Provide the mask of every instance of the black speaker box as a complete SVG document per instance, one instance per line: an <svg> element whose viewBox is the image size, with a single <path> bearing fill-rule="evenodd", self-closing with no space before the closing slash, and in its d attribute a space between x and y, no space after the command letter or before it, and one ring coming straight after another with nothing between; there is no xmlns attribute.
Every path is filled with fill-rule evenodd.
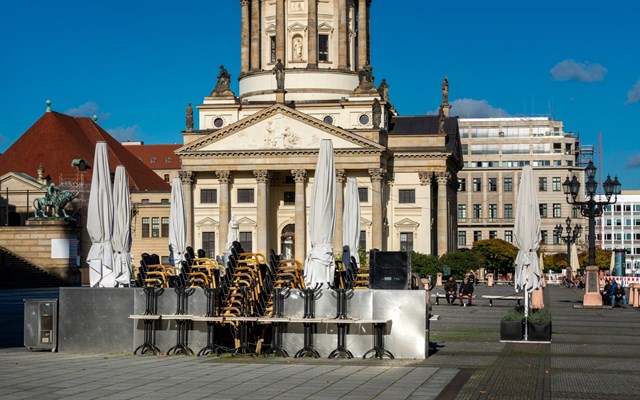
<svg viewBox="0 0 640 400"><path fill-rule="evenodd" d="M411 256L409 252L393 251L380 251L370 250L369 273L369 289L386 289L409 290L411 282Z"/></svg>

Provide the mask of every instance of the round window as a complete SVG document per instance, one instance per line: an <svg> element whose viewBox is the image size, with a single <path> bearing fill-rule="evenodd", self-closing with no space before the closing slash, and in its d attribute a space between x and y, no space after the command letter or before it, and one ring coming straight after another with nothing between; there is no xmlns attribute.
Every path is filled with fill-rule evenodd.
<svg viewBox="0 0 640 400"><path fill-rule="evenodd" d="M214 119L213 123L216 128L219 128L223 126L224 125L224 121L223 119L218 117L219 118L215 118L215 121Z"/></svg>
<svg viewBox="0 0 640 400"><path fill-rule="evenodd" d="M332 116L328 115L324 117L323 120L325 123L330 124L332 125L334 121Z"/></svg>
<svg viewBox="0 0 640 400"><path fill-rule="evenodd" d="M359 123L362 125L367 125L369 122L369 116L366 114L361 114L359 118Z"/></svg>

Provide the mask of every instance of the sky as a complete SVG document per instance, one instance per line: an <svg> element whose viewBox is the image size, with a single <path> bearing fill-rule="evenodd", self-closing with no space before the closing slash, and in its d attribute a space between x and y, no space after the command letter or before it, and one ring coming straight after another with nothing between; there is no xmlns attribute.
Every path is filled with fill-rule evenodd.
<svg viewBox="0 0 640 400"><path fill-rule="evenodd" d="M596 145L602 133L602 164L595 163L604 174L618 175L624 189L640 189L640 20L640 2L630 0L607 4L593 0L539 0L535 2L459 0L455 2L412 0L373 0L371 8L371 63L377 85L383 77L390 86L390 100L401 115L435 114L441 100L441 80L448 76L452 114L463 117L548 116L564 122L565 131L579 134L582 145ZM214 87L221 63L232 74L232 89L238 94L237 78L240 68L240 2L236 0L136 0L56 1L28 0L7 2L0 16L0 150L4 151L45 112L45 101L50 98L53 110L76 116L99 116L99 124L119 140L140 140L146 143L181 143L187 102L198 106Z"/></svg>

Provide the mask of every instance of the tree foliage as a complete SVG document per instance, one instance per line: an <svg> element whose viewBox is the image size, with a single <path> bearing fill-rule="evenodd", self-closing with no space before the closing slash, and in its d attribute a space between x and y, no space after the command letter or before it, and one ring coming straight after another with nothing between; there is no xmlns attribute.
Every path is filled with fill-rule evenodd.
<svg viewBox="0 0 640 400"><path fill-rule="evenodd" d="M601 249L600 247L596 247L595 261L599 269L605 270L609 270L610 266L611 258L612 251L606 250ZM588 264L588 251L579 254L580 265L582 269L589 265Z"/></svg>
<svg viewBox="0 0 640 400"><path fill-rule="evenodd" d="M413 252L412 255L412 272L417 273L422 277L426 277L430 275L435 277L438 272L442 272L442 264L437 256L424 254L423 253Z"/></svg>
<svg viewBox="0 0 640 400"><path fill-rule="evenodd" d="M518 250L515 246L501 239L488 239L474 242L472 250L480 257L484 259L484 267L502 273L514 272L514 265Z"/></svg>
<svg viewBox="0 0 640 400"><path fill-rule="evenodd" d="M485 267L485 259L476 252L472 250L473 251L461 251L449 252L443 255L440 259L443 267L448 266L451 270L451 274L457 279L461 279L470 271Z"/></svg>

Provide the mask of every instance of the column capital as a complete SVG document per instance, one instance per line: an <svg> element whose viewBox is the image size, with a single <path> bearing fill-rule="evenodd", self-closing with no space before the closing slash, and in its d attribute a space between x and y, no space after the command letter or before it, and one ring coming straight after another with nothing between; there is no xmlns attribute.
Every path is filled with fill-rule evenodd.
<svg viewBox="0 0 640 400"><path fill-rule="evenodd" d="M297 183L304 183L306 178L306 170L304 169L294 169L296 170L291 170L294 180Z"/></svg>
<svg viewBox="0 0 640 400"><path fill-rule="evenodd" d="M386 176L387 170L383 168L370 168L368 171L369 174L372 182L382 182Z"/></svg>
<svg viewBox="0 0 640 400"><path fill-rule="evenodd" d="M451 177L451 173L444 171L446 172L436 172L435 175L437 183L440 186L446 185Z"/></svg>
<svg viewBox="0 0 640 400"><path fill-rule="evenodd" d="M241 6L244 7L249 5L250 4L250 0L240 0Z"/></svg>
<svg viewBox="0 0 640 400"><path fill-rule="evenodd" d="M180 171L179 170L178 175L181 180L182 184L190 184L194 183L195 179L195 173L192 171Z"/></svg>
<svg viewBox="0 0 640 400"><path fill-rule="evenodd" d="M267 170L253 170L253 173L258 183L267 183L269 179L269 171Z"/></svg>
<svg viewBox="0 0 640 400"><path fill-rule="evenodd" d="M336 179L337 183L343 183L345 182L347 177L346 174L346 170L344 169L337 169L336 172Z"/></svg>
<svg viewBox="0 0 640 400"><path fill-rule="evenodd" d="M219 183L230 183L232 174L231 173L230 171L215 171L216 175L219 181Z"/></svg>
<svg viewBox="0 0 640 400"><path fill-rule="evenodd" d="M425 186L431 184L433 176L434 175L430 172L419 172L419 179L420 185Z"/></svg>

